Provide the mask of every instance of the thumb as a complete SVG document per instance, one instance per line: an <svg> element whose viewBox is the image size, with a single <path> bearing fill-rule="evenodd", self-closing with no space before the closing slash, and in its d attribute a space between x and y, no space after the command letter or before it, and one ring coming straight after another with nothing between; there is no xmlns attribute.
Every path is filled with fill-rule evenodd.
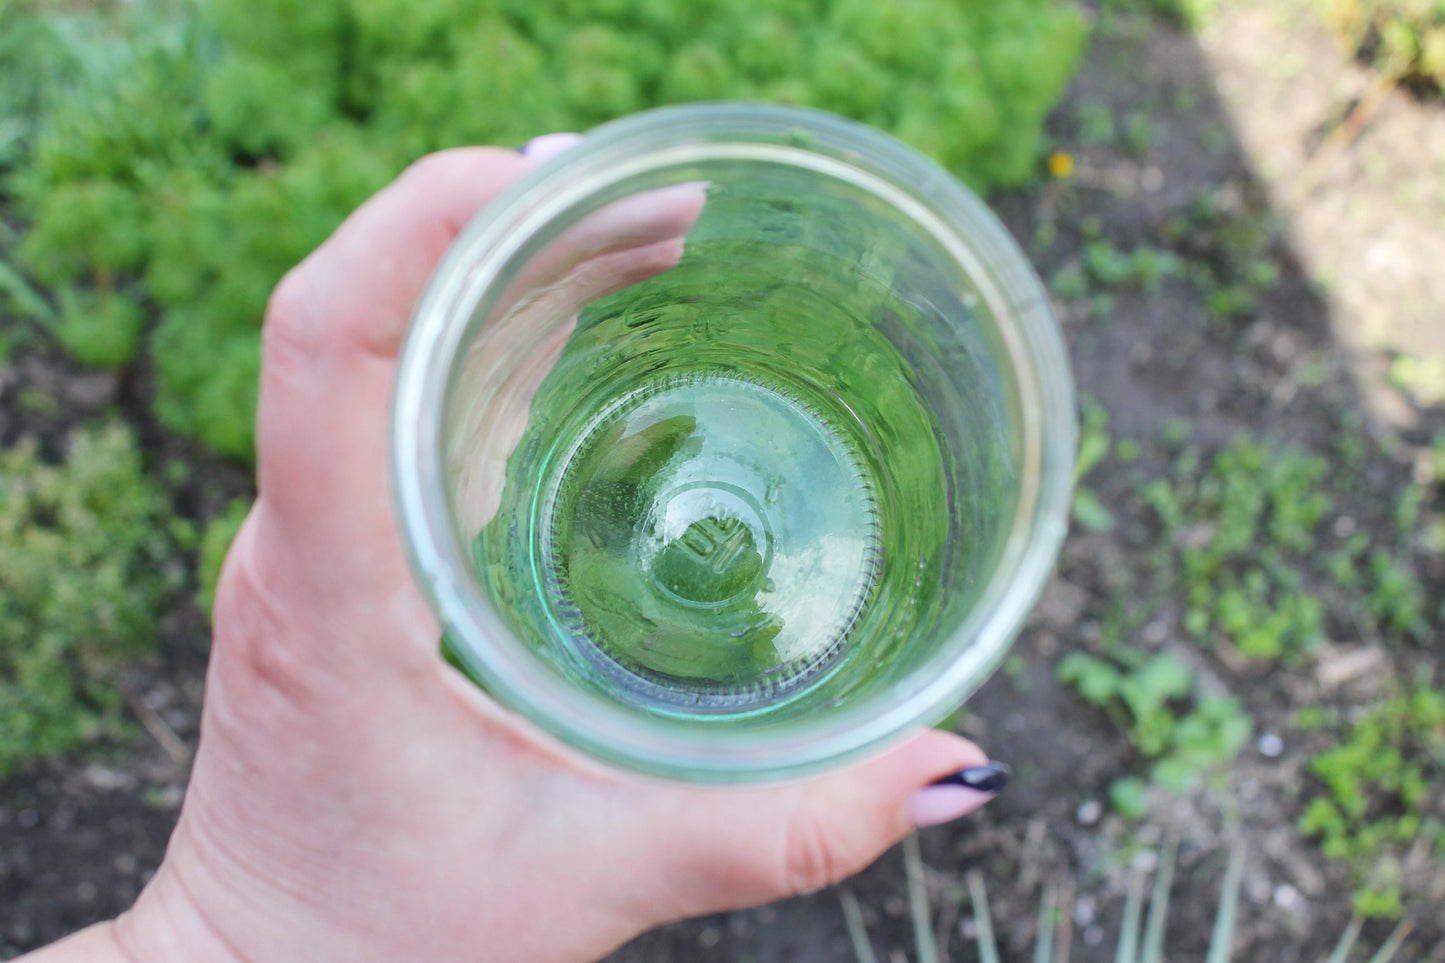
<svg viewBox="0 0 1445 963"><path fill-rule="evenodd" d="M991 763L976 745L956 735L929 730L882 755L843 771L791 784L759 790L688 790L673 804L679 808L653 824L676 831L658 833L656 839L680 865L669 877L673 896L686 904L670 907L673 916L696 915L763 903L823 888L860 871L915 828L950 821L979 808L1004 786L1007 768Z"/></svg>

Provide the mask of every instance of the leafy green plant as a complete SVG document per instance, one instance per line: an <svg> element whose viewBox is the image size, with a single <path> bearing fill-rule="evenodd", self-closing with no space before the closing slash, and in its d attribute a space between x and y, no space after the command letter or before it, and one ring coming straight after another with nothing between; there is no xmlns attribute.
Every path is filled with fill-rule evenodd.
<svg viewBox="0 0 1445 963"><path fill-rule="evenodd" d="M1202 778L1228 764L1248 740L1254 723L1236 698L1204 695L1196 690L1195 675L1183 661L1169 653L1149 653L1120 643L1105 658L1075 651L1061 660L1056 671L1059 680L1076 688L1084 700L1105 710L1128 737L1131 744L1150 763L1149 780L1167 790L1181 792L1192 789ZM1142 815L1142 788L1137 777L1125 776L1110 788L1111 801L1128 816Z"/></svg>
<svg viewBox="0 0 1445 963"><path fill-rule="evenodd" d="M1152 509L1168 541L1177 546L1177 570L1187 605L1183 618L1184 629L1205 644L1225 643L1250 658L1273 660L1293 656L1323 640L1324 606L1304 585L1320 524L1333 503L1323 484L1328 465L1321 457L1286 448L1272 451L1259 442L1241 438L1217 454L1208 468L1201 468L1198 454L1187 449L1175 463L1173 481L1157 477L1141 488L1140 497Z"/></svg>
<svg viewBox="0 0 1445 963"><path fill-rule="evenodd" d="M1326 20L1350 53L1374 63L1387 76L1428 84L1445 94L1445 5L1436 0L1316 0Z"/></svg>
<svg viewBox="0 0 1445 963"><path fill-rule="evenodd" d="M145 477L135 441L126 429L114 424L72 433L63 465L46 464L29 442L0 454L0 640L0 776L33 757L65 753L92 739L115 733L120 725L120 699L113 685L118 669L152 649L161 598L181 583L183 574L169 526L170 506L165 494Z"/></svg>
<svg viewBox="0 0 1445 963"><path fill-rule="evenodd" d="M1181 256L1185 272L1202 295L1208 313L1220 322L1236 322L1255 314L1261 297L1275 286L1281 274L1275 244L1281 228L1276 216L1259 200L1246 196L1244 211L1238 210L1239 200L1217 189L1202 191L1184 211L1167 219L1161 231L1162 240Z"/></svg>
<svg viewBox="0 0 1445 963"><path fill-rule="evenodd" d="M1300 821L1300 832L1320 838L1323 854L1350 866L1356 880L1356 908L1360 915L1398 917L1404 909L1400 870L1407 850L1418 843L1434 849L1436 858L1445 859L1445 825L1431 813L1430 791L1445 778L1445 694L1424 675L1409 687L1371 708L1349 726L1338 743L1314 755L1309 769L1327 791L1313 798Z"/></svg>
<svg viewBox="0 0 1445 963"><path fill-rule="evenodd" d="M355 206L420 153L460 143L517 144L548 130L578 129L659 103L726 98L792 102L833 110L887 129L932 155L980 189L1023 183L1036 175L1043 120L1075 68L1086 32L1081 11L1059 0L1027 0L1006 4L952 0L881 4L865 0L710 0L682 5L658 0L452 0L419 6L393 0L153 1L68 20L64 94L37 94L49 62L8 41L1 43L0 103L15 106L18 127L8 142L0 131L0 161L15 168L5 184L32 225L19 253L21 266L50 289L79 291L57 333L77 356L103 364L126 364L136 352L135 294L160 310L149 344L158 377L156 410L161 422L225 454L246 458L251 451L259 324L271 286ZM11 9L7 26L49 36L54 20Z"/></svg>
<svg viewBox="0 0 1445 963"><path fill-rule="evenodd" d="M1122 251L1104 238L1092 238L1085 243L1080 258L1065 264L1050 277L1049 286L1056 296L1067 301L1087 301L1091 315L1098 319L1106 318L1113 309L1115 291L1132 290L1148 295L1158 294L1165 279L1185 274L1185 263L1174 252L1149 245L1141 245L1129 252Z"/></svg>
<svg viewBox="0 0 1445 963"><path fill-rule="evenodd" d="M1390 382L1422 406L1445 405L1445 354L1413 355L1401 354L1392 361L1389 370Z"/></svg>
<svg viewBox="0 0 1445 963"><path fill-rule="evenodd" d="M1072 520L1083 528L1093 531L1107 531L1113 527L1114 521L1112 514L1104 505L1095 491L1080 484L1093 469L1108 456L1112 444L1108 430L1109 416L1107 410L1095 400L1087 398L1080 403L1080 438L1075 470L1076 487L1072 509Z"/></svg>

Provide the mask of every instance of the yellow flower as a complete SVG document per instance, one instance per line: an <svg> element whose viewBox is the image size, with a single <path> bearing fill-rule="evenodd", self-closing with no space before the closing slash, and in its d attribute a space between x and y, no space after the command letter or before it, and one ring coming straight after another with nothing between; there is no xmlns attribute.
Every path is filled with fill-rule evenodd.
<svg viewBox="0 0 1445 963"><path fill-rule="evenodd" d="M1055 179L1064 179L1069 177L1073 174L1075 167L1074 159L1069 153L1062 151L1055 151L1049 157L1047 163L1049 172Z"/></svg>

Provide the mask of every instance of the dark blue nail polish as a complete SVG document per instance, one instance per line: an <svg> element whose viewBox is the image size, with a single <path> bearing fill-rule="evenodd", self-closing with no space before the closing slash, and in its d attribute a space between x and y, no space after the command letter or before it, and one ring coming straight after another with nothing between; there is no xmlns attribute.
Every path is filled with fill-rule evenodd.
<svg viewBox="0 0 1445 963"><path fill-rule="evenodd" d="M991 761L985 765L967 768L935 780L931 785L938 786L952 785L987 793L996 793L1005 788L1008 783L1011 770L1006 764Z"/></svg>

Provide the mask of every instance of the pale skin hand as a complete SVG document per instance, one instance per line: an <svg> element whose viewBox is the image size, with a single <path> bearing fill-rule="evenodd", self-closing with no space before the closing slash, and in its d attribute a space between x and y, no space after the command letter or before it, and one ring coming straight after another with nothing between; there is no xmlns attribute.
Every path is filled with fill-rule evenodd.
<svg viewBox="0 0 1445 963"><path fill-rule="evenodd" d="M160 870L129 913L25 958L26 963L121 960L131 963L363 963L588 960L662 922L814 890L863 868L919 822L961 814L989 798L966 789L945 807L919 807L915 793L937 777L985 762L980 749L957 736L928 731L854 768L782 787L729 791L692 788L604 770L580 760L490 702L437 657L438 625L410 576L392 515L386 468L388 406L399 342L426 278L462 225L531 162L508 150L464 149L427 157L364 206L276 289L266 320L258 433L258 499L227 560L218 593L200 747L178 826Z"/></svg>

